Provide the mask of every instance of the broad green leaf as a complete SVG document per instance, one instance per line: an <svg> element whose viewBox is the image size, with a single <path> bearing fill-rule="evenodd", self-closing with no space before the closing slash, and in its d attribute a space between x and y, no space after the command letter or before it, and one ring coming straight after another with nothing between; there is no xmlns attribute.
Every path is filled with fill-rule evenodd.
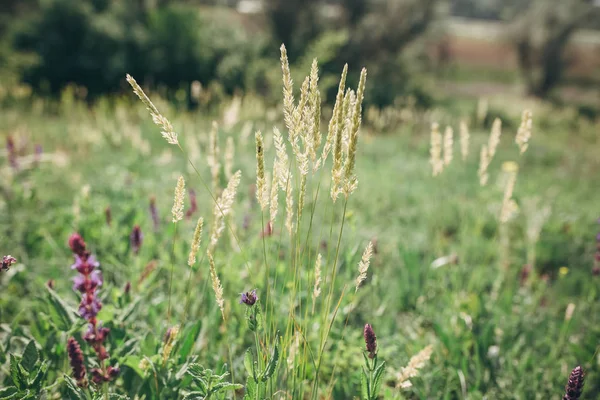
<svg viewBox="0 0 600 400"><path fill-rule="evenodd" d="M156 339L152 333L147 333L140 345L141 354L145 356L151 356L157 353L157 347L158 347Z"/></svg>
<svg viewBox="0 0 600 400"><path fill-rule="evenodd" d="M179 354L183 362L186 359L190 353L197 339L201 329L202 324L201 320L199 320L189 327L184 330L183 335L183 340L181 341L181 345L179 350Z"/></svg>
<svg viewBox="0 0 600 400"><path fill-rule="evenodd" d="M254 378L252 379L256 380L255 366L252 353L250 349L248 349L245 354L244 359L244 365L247 372L248 376Z"/></svg>
<svg viewBox="0 0 600 400"><path fill-rule="evenodd" d="M385 361L382 362L382 363L378 365L374 373L373 383L372 394L375 398L378 396L383 379L385 368Z"/></svg>
<svg viewBox="0 0 600 400"><path fill-rule="evenodd" d="M16 357L11 354L10 357L10 374L14 385L20 390L24 389L26 385L25 379L24 378L19 367L19 363Z"/></svg>
<svg viewBox="0 0 600 400"><path fill-rule="evenodd" d="M274 347L274 350L272 355L266 366L261 378L263 382L268 380L274 373L276 369L278 361L279 361L279 352L277 342Z"/></svg>
<svg viewBox="0 0 600 400"><path fill-rule="evenodd" d="M239 384L236 384L228 382L221 382L216 384L211 388L210 393L211 394L216 393L221 391L232 390L237 390L243 388L243 385Z"/></svg>
<svg viewBox="0 0 600 400"><path fill-rule="evenodd" d="M63 331L67 331L71 328L75 321L74 315L75 313L73 309L67 305L67 304L63 299L58 296L58 294L51 289L47 287L48 295L48 301L50 305L50 314L53 322L59 329Z"/></svg>
<svg viewBox="0 0 600 400"><path fill-rule="evenodd" d="M6 400L15 398L15 397L18 393L19 392L17 388L13 386L9 386L0 390L0 400Z"/></svg>
<svg viewBox="0 0 600 400"><path fill-rule="evenodd" d="M66 387L68 390L70 394L69 398L72 399L86 400L86 397L84 393L77 385L76 381L68 375L63 375Z"/></svg>
<svg viewBox="0 0 600 400"><path fill-rule="evenodd" d="M370 398L369 381L367 373L363 368L363 372L361 375L361 398L364 400L371 400Z"/></svg>
<svg viewBox="0 0 600 400"><path fill-rule="evenodd" d="M130 355L121 361L121 365L122 364L130 368L136 372L139 376L143 378L145 375L145 371L144 371L140 368L140 364L142 360L142 358L137 356Z"/></svg>
<svg viewBox="0 0 600 400"><path fill-rule="evenodd" d="M205 395L198 391L193 391L195 392L191 392L184 396L183 400L200 400L205 398Z"/></svg>
<svg viewBox="0 0 600 400"><path fill-rule="evenodd" d="M257 391L258 390L257 383L253 378L252 376L248 376L246 383L244 398L244 400L255 400Z"/></svg>
<svg viewBox="0 0 600 400"><path fill-rule="evenodd" d="M34 341L32 339L27 345L23 353L21 362L21 366L28 372L32 371L38 359L38 352Z"/></svg>
<svg viewBox="0 0 600 400"><path fill-rule="evenodd" d="M48 369L48 363L45 361L43 361L30 385L31 388L38 392L40 391L45 377Z"/></svg>

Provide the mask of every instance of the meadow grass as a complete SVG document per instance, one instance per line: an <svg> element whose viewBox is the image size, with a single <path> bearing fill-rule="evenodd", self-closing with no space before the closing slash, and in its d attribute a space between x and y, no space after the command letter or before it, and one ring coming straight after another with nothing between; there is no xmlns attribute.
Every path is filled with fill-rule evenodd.
<svg viewBox="0 0 600 400"><path fill-rule="evenodd" d="M596 207L598 126L565 111L534 104L530 137L527 117L520 125L521 111L507 107L501 129L492 112L477 122L474 101L457 100L452 107L417 113L389 131L374 131L371 124L359 129L363 81L340 84L336 107L322 110L315 64L303 84L292 86L283 55L284 97L273 121L256 105L212 115L178 109L153 95L142 106L133 95L101 100L91 107L66 94L60 102L38 99L22 100L0 110L5 130L17 144L16 167L11 164L8 150L2 156L2 251L17 258L17 263L1 273L0 379L7 385L13 381L10 354L23 355L31 338L47 368L41 390L59 399L93 394L73 387L66 353L69 336L78 339L89 370L97 366L93 350L81 340L86 324L75 312L80 298L71 288L71 257L67 239L78 231L100 263L104 283L97 292L104 306L97 316L111 331L106 340L110 365L119 365L121 374L98 392L166 399L199 393L199 381L231 383L230 392L214 394L214 398L242 397L241 383L251 398L376 398L377 394L361 395L361 369L366 360L369 383L374 384L377 365L386 365L379 394L385 398L558 398L573 367L582 365L588 377L583 399L598 396L598 281L592 271L598 212ZM366 323L377 333L377 347L370 359L362 335ZM431 124L438 124L439 149L430 152ZM133 243L132 231L138 224L143 235L140 243ZM32 148L39 143L44 156L35 162ZM35 390L28 381L19 393ZM484 170L481 165L482 146L487 157ZM189 190L196 192L194 211Z"/></svg>

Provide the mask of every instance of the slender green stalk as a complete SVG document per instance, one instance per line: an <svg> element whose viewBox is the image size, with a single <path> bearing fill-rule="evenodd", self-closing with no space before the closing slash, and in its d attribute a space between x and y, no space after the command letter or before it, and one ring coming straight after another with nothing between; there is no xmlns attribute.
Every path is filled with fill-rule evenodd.
<svg viewBox="0 0 600 400"><path fill-rule="evenodd" d="M174 273L174 260L173 260L172 259L171 266L169 285L168 307L167 314L167 323L170 323L171 317L171 305L172 289L172 285ZM173 239L171 255L173 259L175 258L175 243L177 239L178 225L178 223L175 224L175 229Z"/></svg>

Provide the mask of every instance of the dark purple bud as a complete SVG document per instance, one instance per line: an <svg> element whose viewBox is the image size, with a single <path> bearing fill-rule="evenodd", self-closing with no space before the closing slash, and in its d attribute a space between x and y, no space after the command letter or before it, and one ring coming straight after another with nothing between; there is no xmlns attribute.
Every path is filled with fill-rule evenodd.
<svg viewBox="0 0 600 400"><path fill-rule="evenodd" d="M138 254L143 240L143 235L141 229L139 225L135 225L130 236L130 242L132 250L136 256Z"/></svg>
<svg viewBox="0 0 600 400"><path fill-rule="evenodd" d="M98 385L108 381L107 377L100 368L95 368L91 370L92 379L93 383L97 384Z"/></svg>
<svg viewBox="0 0 600 400"><path fill-rule="evenodd" d="M86 244L81 236L77 233L73 233L69 239L69 246L74 254L78 256L83 259L87 259L88 254L86 250Z"/></svg>
<svg viewBox="0 0 600 400"><path fill-rule="evenodd" d="M377 348L376 336L374 331L371 325L369 324L365 324L364 331L364 338L366 345L366 349L369 353L369 358L374 358L376 354Z"/></svg>
<svg viewBox="0 0 600 400"><path fill-rule="evenodd" d="M11 265L17 262L17 260L13 257L11 255L7 255L2 257L2 263L0 267L0 271L7 271L9 270Z"/></svg>
<svg viewBox="0 0 600 400"><path fill-rule="evenodd" d="M55 283L54 279L49 279L46 284L48 288L53 289L54 289L55 285Z"/></svg>
<svg viewBox="0 0 600 400"><path fill-rule="evenodd" d="M86 373L86 369L84 364L83 355L80 347L77 341L73 337L69 337L67 345L67 350L71 367L72 368L73 376L77 382L79 386L84 387L86 384L85 379Z"/></svg>
<svg viewBox="0 0 600 400"><path fill-rule="evenodd" d="M565 388L565 394L562 400L578 400L582 393L584 382L584 376L585 374L581 366L577 366L577 367L573 369L571 373L567 384Z"/></svg>
<svg viewBox="0 0 600 400"><path fill-rule="evenodd" d="M600 276L600 265L597 265L592 268L592 275L595 276Z"/></svg>
<svg viewBox="0 0 600 400"><path fill-rule="evenodd" d="M120 372L120 368L119 367L115 367L109 366L107 370L107 373L110 378L113 379L118 376Z"/></svg>
<svg viewBox="0 0 600 400"><path fill-rule="evenodd" d="M255 289L251 291L244 293L241 294L240 304L245 304L251 307L255 304L258 299L257 294L256 296L256 291Z"/></svg>
<svg viewBox="0 0 600 400"><path fill-rule="evenodd" d="M125 286L124 288L124 292L127 296L130 293L131 289L131 283L132 282L128 281Z"/></svg>

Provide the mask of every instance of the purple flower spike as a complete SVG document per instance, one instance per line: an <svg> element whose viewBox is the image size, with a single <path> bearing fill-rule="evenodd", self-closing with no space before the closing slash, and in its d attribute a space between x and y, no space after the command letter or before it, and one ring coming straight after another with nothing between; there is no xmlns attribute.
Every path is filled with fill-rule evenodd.
<svg viewBox="0 0 600 400"><path fill-rule="evenodd" d="M138 254L143 240L143 235L141 229L139 225L135 225L130 236L130 242L133 253L136 255Z"/></svg>
<svg viewBox="0 0 600 400"><path fill-rule="evenodd" d="M565 394L562 400L578 400L582 394L584 382L584 376L585 374L581 366L577 366L577 367L573 369L571 373L567 384L565 388Z"/></svg>
<svg viewBox="0 0 600 400"><path fill-rule="evenodd" d="M85 378L86 374L86 370L81 349L77 341L73 337L69 337L67 344L67 350L73 374L73 376L77 382L78 386L83 387L88 386Z"/></svg>
<svg viewBox="0 0 600 400"><path fill-rule="evenodd" d="M101 309L102 305L100 301L94 296L90 296L86 295L80 304L79 308L79 312L82 317L83 318L89 321L95 318Z"/></svg>
<svg viewBox="0 0 600 400"><path fill-rule="evenodd" d="M369 324L365 324L364 331L364 338L366 345L366 349L369 353L369 358L374 358L376 354L377 348L376 336L374 331L371 325Z"/></svg>
<svg viewBox="0 0 600 400"><path fill-rule="evenodd" d="M240 304L245 304L251 307L255 304L258 299L255 288L254 290L244 293L241 294Z"/></svg>

